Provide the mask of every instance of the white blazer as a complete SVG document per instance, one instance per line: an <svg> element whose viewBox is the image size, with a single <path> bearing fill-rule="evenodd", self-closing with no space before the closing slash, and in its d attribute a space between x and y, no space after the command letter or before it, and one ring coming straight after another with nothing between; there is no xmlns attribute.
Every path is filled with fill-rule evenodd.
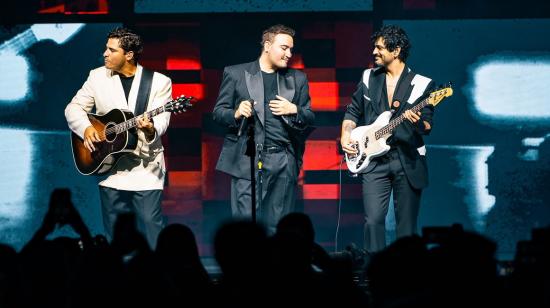
<svg viewBox="0 0 550 308"><path fill-rule="evenodd" d="M97 68L91 71L86 81L65 109L65 115L70 129L82 138L86 128L92 125L86 115L95 107L95 112L100 115L108 113L113 108L134 111L143 68L138 64L127 102L119 75L104 67ZM170 118L170 113L166 112L154 117L155 138L151 142L147 142L143 132L138 129L138 141L135 155L124 155L109 173L107 178L98 185L121 190L138 191L163 189L166 170L163 152L163 148L160 137L166 132ZM162 74L155 72L153 76L151 92L149 98L147 110L156 109L172 99L172 87L170 78Z"/></svg>

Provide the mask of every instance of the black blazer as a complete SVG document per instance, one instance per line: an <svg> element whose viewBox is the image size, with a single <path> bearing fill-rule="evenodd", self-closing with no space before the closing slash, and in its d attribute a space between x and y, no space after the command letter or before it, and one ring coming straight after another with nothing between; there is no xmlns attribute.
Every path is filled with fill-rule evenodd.
<svg viewBox="0 0 550 308"><path fill-rule="evenodd" d="M255 100L254 111L255 123L261 129L256 129L255 144L263 144L265 139L264 126L264 92L262 76L258 60L253 62L230 66L225 68L219 94L213 112L213 117L216 122L226 127L227 131L216 169L238 178L250 179L250 162L249 157L245 155L247 137L245 132L239 138L237 135L240 122L235 120L234 114L241 101L251 99ZM311 109L308 83L306 75L302 72L292 69L278 70L278 95L282 96L297 106L298 114L290 116L282 116L291 141L289 149L296 159L297 168L301 167L303 154L305 149L305 140L311 129L314 119L314 114Z"/></svg>
<svg viewBox="0 0 550 308"><path fill-rule="evenodd" d="M428 185L428 173L425 155L420 155L419 150L425 146L422 135L427 135L431 130L425 131L423 121L428 122L433 129L433 106L429 105L421 110L421 120L415 125L406 120L394 130L390 145L397 150L405 172L410 183L414 188L421 189ZM382 112L389 110L389 106L383 98L383 88L385 84L385 70L380 68L366 70L352 97L352 102L347 108L344 119L351 120L359 125L368 125L373 123ZM434 82L428 78L414 73L406 66L396 86L394 99L401 99L399 107L391 118L399 116L406 110L411 108L418 102L434 90ZM377 161L373 160L364 172L368 172L374 169ZM405 94L400 98L395 96L400 91Z"/></svg>

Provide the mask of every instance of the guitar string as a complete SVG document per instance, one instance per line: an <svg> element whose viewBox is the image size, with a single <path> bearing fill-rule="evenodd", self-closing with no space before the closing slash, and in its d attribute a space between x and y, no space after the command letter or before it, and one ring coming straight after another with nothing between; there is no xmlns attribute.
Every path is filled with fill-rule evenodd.
<svg viewBox="0 0 550 308"><path fill-rule="evenodd" d="M403 114L393 120L389 123L375 132L375 138L378 139L390 132L390 131L396 127L403 121L404 117L404 115ZM412 108L410 109L414 112L418 111L423 108L427 105L428 100L431 96L427 98L426 98Z"/></svg>
<svg viewBox="0 0 550 308"><path fill-rule="evenodd" d="M100 137L101 141L102 141L106 140L106 136L112 133L117 133L118 129L127 125L130 124L127 128L127 129L122 130L124 131L135 126L136 126L136 119L137 117L134 117L126 121L115 125L101 132ZM170 102L165 105L144 113L140 116L137 116L139 117L143 116L143 115L147 114L148 117L153 117L157 115L166 110L166 106L174 102ZM184 99L187 100L189 99ZM174 104L177 105L179 104Z"/></svg>

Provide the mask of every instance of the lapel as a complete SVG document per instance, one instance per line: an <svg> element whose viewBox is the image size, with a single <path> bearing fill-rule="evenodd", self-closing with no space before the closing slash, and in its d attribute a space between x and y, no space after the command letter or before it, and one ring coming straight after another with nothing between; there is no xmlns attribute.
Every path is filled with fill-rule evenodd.
<svg viewBox="0 0 550 308"><path fill-rule="evenodd" d="M393 100L400 100L400 105L396 110L395 114L400 114L408 107L404 107L407 105L407 99L409 95L411 86L410 79L408 78L411 71L407 66L405 66L401 75L399 79L394 93Z"/></svg>
<svg viewBox="0 0 550 308"><path fill-rule="evenodd" d="M293 74L287 74L288 70L278 72L277 77L278 95L284 97L291 103L293 99L295 94L295 78ZM289 125L291 125L290 122L291 121L288 116L285 115L281 118ZM301 102L297 102L298 105Z"/></svg>
<svg viewBox="0 0 550 308"><path fill-rule="evenodd" d="M293 99L295 94L295 80L294 75L290 74L287 74L288 70L284 70L286 71L278 72L277 76L278 76L277 82L278 86L278 91L279 95L285 98L289 101L292 102Z"/></svg>
<svg viewBox="0 0 550 308"><path fill-rule="evenodd" d="M261 72L259 65L259 60L251 63L252 64L249 69L245 70L245 80L247 89L251 99L255 102L253 106L254 110L260 121L263 127L265 118L264 113L264 95L263 80Z"/></svg>
<svg viewBox="0 0 550 308"><path fill-rule="evenodd" d="M374 89L373 95L369 95L373 100L372 106L377 116L386 110L382 108L383 104L382 93L384 92L383 89L385 82L385 69L379 69L374 72L373 77L375 78L370 78L368 87L370 92L370 89Z"/></svg>

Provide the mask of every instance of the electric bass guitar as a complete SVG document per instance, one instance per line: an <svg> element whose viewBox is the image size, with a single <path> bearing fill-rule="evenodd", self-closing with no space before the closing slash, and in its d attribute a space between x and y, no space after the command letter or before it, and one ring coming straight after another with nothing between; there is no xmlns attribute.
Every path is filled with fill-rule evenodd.
<svg viewBox="0 0 550 308"><path fill-rule="evenodd" d="M71 140L74 160L77 170L84 175L100 175L109 171L123 155L130 154L136 150L138 138L136 126L138 117L144 117L152 118L157 115L166 112L179 113L187 111L191 104L192 97L181 96L160 107L146 112L135 118L132 112L126 110L114 109L103 115L91 114L89 112L88 117L93 127L98 131L101 141L97 143L94 143L95 151L91 152L84 146L84 140L72 131L71 135Z"/></svg>
<svg viewBox="0 0 550 308"><path fill-rule="evenodd" d="M405 120L404 114L390 121L392 115L392 111L385 111L377 117L377 119L371 125L357 127L351 131L351 140L358 142L353 145L358 151L357 155L345 153L345 157L348 169L353 173L358 173L366 169L373 158L383 155L389 151L390 147L387 143L387 139L392 135L395 128ZM450 96L454 93L450 85L448 87L432 92L424 99L412 108L411 111L418 112L428 105L435 106L445 98Z"/></svg>

